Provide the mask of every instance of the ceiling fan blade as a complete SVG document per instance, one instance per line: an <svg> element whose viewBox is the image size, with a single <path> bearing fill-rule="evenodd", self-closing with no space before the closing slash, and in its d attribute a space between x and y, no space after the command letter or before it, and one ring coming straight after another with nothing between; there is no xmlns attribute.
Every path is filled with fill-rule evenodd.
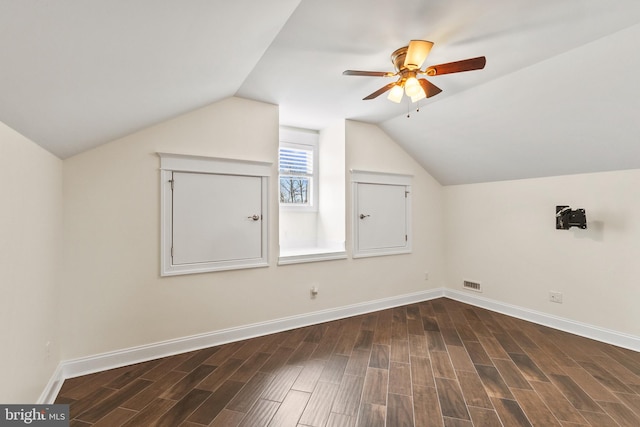
<svg viewBox="0 0 640 427"><path fill-rule="evenodd" d="M395 73L389 72L368 71L350 70L345 70L342 75L353 76L361 76L384 77L390 77L395 76Z"/></svg>
<svg viewBox="0 0 640 427"><path fill-rule="evenodd" d="M474 70L483 69L486 63L486 58L483 56L474 58L438 65L430 66L422 73L430 76L453 73L469 71Z"/></svg>
<svg viewBox="0 0 640 427"><path fill-rule="evenodd" d="M429 41L421 40L411 40L408 46L404 62L404 67L412 70L416 69L420 69L422 65L427 57L433 45L433 43Z"/></svg>
<svg viewBox="0 0 640 427"><path fill-rule="evenodd" d="M392 82L379 89L366 97L362 99L365 100L369 100L373 99L386 92L396 85L396 82Z"/></svg>
<svg viewBox="0 0 640 427"><path fill-rule="evenodd" d="M418 79L418 80L424 91L427 99L428 98L434 96L442 92L442 90L427 80L425 79Z"/></svg>

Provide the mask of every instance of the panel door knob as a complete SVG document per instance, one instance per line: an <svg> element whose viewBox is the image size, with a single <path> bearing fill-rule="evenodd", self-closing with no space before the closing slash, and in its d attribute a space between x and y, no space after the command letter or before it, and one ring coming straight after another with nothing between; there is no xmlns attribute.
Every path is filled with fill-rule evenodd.
<svg viewBox="0 0 640 427"><path fill-rule="evenodd" d="M248 219L252 219L254 221L258 221L260 218L260 216L256 214L255 214L252 216L247 217Z"/></svg>
<svg viewBox="0 0 640 427"><path fill-rule="evenodd" d="M370 216L371 215L360 214L359 217L361 219L363 219Z"/></svg>

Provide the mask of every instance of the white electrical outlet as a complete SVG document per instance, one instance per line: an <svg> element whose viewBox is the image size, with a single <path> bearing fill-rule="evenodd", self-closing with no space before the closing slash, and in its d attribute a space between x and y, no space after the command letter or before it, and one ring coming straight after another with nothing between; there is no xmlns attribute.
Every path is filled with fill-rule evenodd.
<svg viewBox="0 0 640 427"><path fill-rule="evenodd" d="M424 276L424 280L429 280L429 273L427 272L425 272Z"/></svg>
<svg viewBox="0 0 640 427"><path fill-rule="evenodd" d="M310 295L312 299L316 298L318 294L319 290L317 285L313 285L310 289Z"/></svg>
<svg viewBox="0 0 640 427"><path fill-rule="evenodd" d="M556 303L562 303L563 299L563 297L562 293L558 292L550 291L549 294L549 301Z"/></svg>

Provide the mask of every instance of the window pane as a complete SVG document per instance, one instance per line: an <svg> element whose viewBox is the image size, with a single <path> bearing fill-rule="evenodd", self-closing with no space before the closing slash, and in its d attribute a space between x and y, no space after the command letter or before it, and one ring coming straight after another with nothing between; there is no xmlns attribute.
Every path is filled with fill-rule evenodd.
<svg viewBox="0 0 640 427"><path fill-rule="evenodd" d="M280 148L279 153L279 168L280 174L292 174L313 175L313 152L308 150L302 150L290 148Z"/></svg>
<svg viewBox="0 0 640 427"><path fill-rule="evenodd" d="M280 175L280 203L291 204L309 204L309 196L310 178L302 176L286 176Z"/></svg>

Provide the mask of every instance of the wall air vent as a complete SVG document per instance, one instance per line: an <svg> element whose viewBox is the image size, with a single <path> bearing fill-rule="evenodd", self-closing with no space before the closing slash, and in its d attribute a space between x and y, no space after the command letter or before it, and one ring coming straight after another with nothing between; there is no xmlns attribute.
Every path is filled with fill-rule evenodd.
<svg viewBox="0 0 640 427"><path fill-rule="evenodd" d="M476 282L464 280L463 283L463 288L466 289L478 292L482 292L481 284L478 282Z"/></svg>

